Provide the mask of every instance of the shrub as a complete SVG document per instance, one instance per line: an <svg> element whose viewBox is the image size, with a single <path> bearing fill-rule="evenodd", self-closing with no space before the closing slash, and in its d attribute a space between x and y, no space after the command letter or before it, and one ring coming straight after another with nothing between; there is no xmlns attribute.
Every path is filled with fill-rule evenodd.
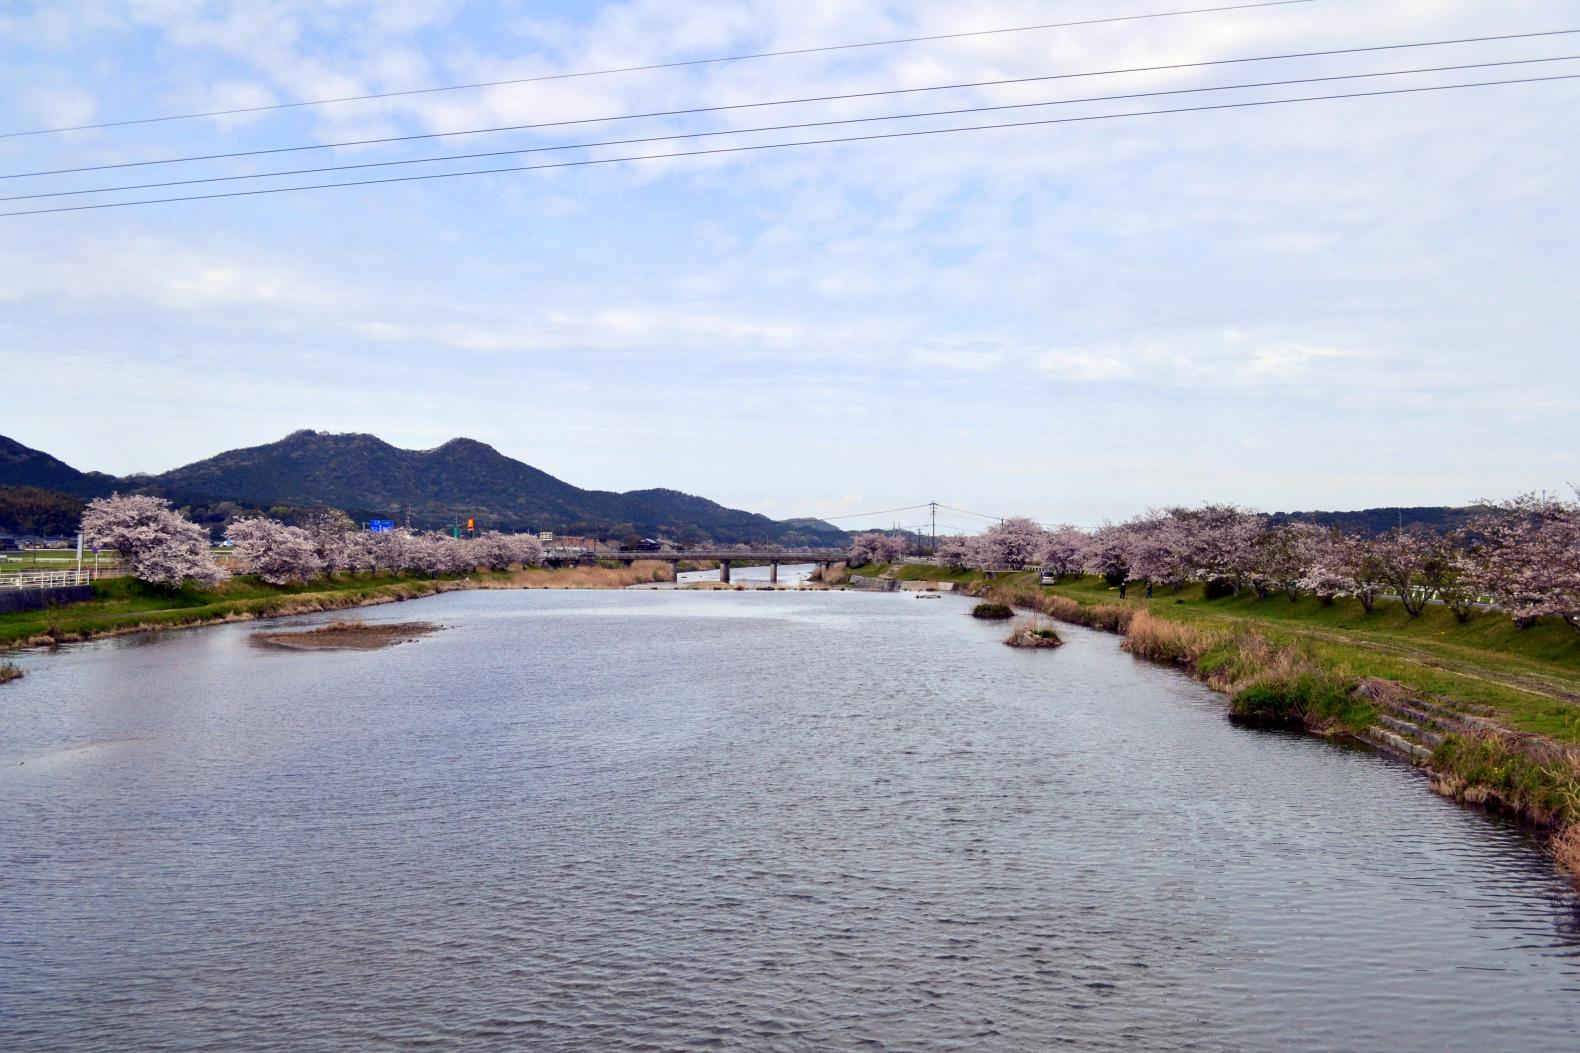
<svg viewBox="0 0 1580 1053"><path fill-rule="evenodd" d="M1580 756L1572 749L1553 746L1542 749L1508 735L1488 731L1447 735L1434 751L1431 764L1439 774L1439 788L1460 800L1509 807L1545 825L1564 826L1580 821Z"/></svg>
<svg viewBox="0 0 1580 1053"><path fill-rule="evenodd" d="M1261 674L1236 692L1231 699L1230 711L1233 716L1258 724L1274 726L1298 726L1324 731L1340 728L1355 733L1363 732L1376 718L1375 708L1368 702L1354 695L1355 684L1346 678L1316 670L1301 670L1292 674L1275 672Z"/></svg>
<svg viewBox="0 0 1580 1053"><path fill-rule="evenodd" d="M0 663L0 684L6 683L19 679L24 675L24 671L10 662Z"/></svg>
<svg viewBox="0 0 1580 1053"><path fill-rule="evenodd" d="M971 611L973 618L993 620L1003 620L1011 618L1013 614L1012 608L1006 604L994 602L978 603Z"/></svg>
<svg viewBox="0 0 1580 1053"><path fill-rule="evenodd" d="M1205 584L1204 591L1205 599L1211 601L1225 598L1235 595L1237 590L1232 582L1225 578L1218 577L1208 580Z"/></svg>

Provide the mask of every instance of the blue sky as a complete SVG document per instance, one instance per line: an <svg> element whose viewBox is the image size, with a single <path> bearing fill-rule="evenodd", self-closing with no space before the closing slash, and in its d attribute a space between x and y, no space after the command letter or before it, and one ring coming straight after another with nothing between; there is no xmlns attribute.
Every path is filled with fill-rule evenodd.
<svg viewBox="0 0 1580 1053"><path fill-rule="evenodd" d="M0 220L0 366L26 379L0 416L0 431L87 469L156 470L302 428L371 432L410 448L470 435L581 486L617 489L667 485L777 516L845 513L928 501L1088 524L1160 503L1226 500L1266 509L1458 502L1580 480L1578 81L1137 119ZM77 2L0 8L0 127L16 130L727 54L1205 6L1196 0L875 3L760 0L733 3ZM1294 6L582 79L0 141L0 172L13 172L706 105L1580 26L1573 3L1321 0ZM1580 53L1580 36L1542 40L1080 80L377 147L0 182L0 193L20 193L337 163L852 116ZM1578 62L1396 79L1400 85L1580 72ZM1165 107L1146 102L1061 107L1069 116Z"/></svg>

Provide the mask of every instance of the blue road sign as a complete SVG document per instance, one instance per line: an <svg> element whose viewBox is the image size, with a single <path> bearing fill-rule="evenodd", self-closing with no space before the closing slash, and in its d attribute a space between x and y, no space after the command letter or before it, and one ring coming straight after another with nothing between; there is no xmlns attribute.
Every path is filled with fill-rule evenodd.
<svg viewBox="0 0 1580 1053"><path fill-rule="evenodd" d="M372 532L389 532L393 531L395 524L393 520L385 519L375 519L368 522L368 530Z"/></svg>

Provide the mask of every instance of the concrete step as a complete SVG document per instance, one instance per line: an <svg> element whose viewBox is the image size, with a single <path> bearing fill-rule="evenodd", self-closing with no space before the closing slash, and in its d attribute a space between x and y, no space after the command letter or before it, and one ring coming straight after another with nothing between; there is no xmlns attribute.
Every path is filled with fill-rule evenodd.
<svg viewBox="0 0 1580 1053"><path fill-rule="evenodd" d="M1487 707L1467 703L1461 708L1452 708L1442 703L1424 698L1412 698L1407 701L1407 705L1428 714L1449 725L1465 725L1472 726L1484 721L1484 716L1490 716L1492 711Z"/></svg>
<svg viewBox="0 0 1580 1053"><path fill-rule="evenodd" d="M1384 727L1374 725L1361 735L1363 739L1384 750L1419 760L1429 759L1433 751Z"/></svg>
<svg viewBox="0 0 1580 1053"><path fill-rule="evenodd" d="M1443 741L1444 735L1429 727L1385 713L1380 713L1377 718L1380 725L1404 738L1433 749Z"/></svg>

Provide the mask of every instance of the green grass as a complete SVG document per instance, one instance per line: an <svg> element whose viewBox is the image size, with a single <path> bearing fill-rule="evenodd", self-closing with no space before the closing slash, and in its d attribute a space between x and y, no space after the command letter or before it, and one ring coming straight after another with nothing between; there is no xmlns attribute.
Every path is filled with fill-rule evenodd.
<svg viewBox="0 0 1580 1053"><path fill-rule="evenodd" d="M81 637L141 625L195 624L235 615L263 616L289 611L294 606L322 599L333 604L350 606L403 590L433 588L435 579L393 575L357 575L325 579L298 586L274 586L248 576L233 578L214 588L169 589L146 585L129 578L104 579L94 585L96 599L42 610L0 614L0 647L14 646L38 636Z"/></svg>
<svg viewBox="0 0 1580 1053"><path fill-rule="evenodd" d="M1153 600L1138 598L1134 589L1125 602L1099 579L1085 578L1055 586L1050 590L1087 603L1117 603L1147 607L1156 617L1215 625L1252 627L1275 643L1300 643L1324 667L1356 676L1394 680L1420 692L1495 710L1511 728L1580 743L1580 635L1555 617L1522 630L1499 612L1477 611L1462 625L1447 608L1432 605L1412 620L1398 603L1384 602L1368 615L1357 601L1341 599L1326 607L1310 596L1292 603L1282 595L1259 601L1253 594L1207 601L1200 586L1156 590Z"/></svg>
<svg viewBox="0 0 1580 1053"><path fill-rule="evenodd" d="M1512 747L1499 738L1450 735L1433 752L1434 769L1458 779L1460 791L1472 787L1484 787L1492 790L1501 803L1549 825L1562 827L1580 820L1580 782L1573 771L1560 764L1546 763Z"/></svg>
<svg viewBox="0 0 1580 1053"><path fill-rule="evenodd" d="M1236 716L1259 723L1320 728L1338 727L1357 735L1373 724L1377 715L1375 707L1354 697L1355 680L1331 673L1304 673L1284 678L1257 679L1234 694L1230 704L1230 712Z"/></svg>
<svg viewBox="0 0 1580 1053"><path fill-rule="evenodd" d="M1067 578L1055 586L1041 587L1034 573L998 575L993 584L1065 596L1086 606L1101 605L1149 610L1157 618L1219 628L1253 629L1274 644L1296 644L1323 669L1350 680L1372 677L1396 681L1415 691L1443 698L1464 707L1488 707L1510 728L1580 744L1580 634L1554 617L1522 630L1501 612L1477 611L1462 625L1447 608L1431 605L1413 620L1397 602L1384 601L1369 615L1355 600L1341 599L1326 607L1312 596L1291 603L1282 593L1260 601L1253 593L1207 601L1201 585L1156 589L1152 599L1133 586L1122 601L1117 590L1096 577ZM900 570L905 577L943 576L944 571L912 565ZM953 581L983 582L981 572L956 572ZM1213 661L1230 661L1229 656L1209 654L1203 658L1203 671L1211 674Z"/></svg>
<svg viewBox="0 0 1580 1053"><path fill-rule="evenodd" d="M911 564L903 564L891 566L881 565L881 571L863 567L857 572L866 575L871 575L892 569L894 578L904 581L941 581L970 582L982 579L980 573L967 570L952 570L935 566Z"/></svg>

